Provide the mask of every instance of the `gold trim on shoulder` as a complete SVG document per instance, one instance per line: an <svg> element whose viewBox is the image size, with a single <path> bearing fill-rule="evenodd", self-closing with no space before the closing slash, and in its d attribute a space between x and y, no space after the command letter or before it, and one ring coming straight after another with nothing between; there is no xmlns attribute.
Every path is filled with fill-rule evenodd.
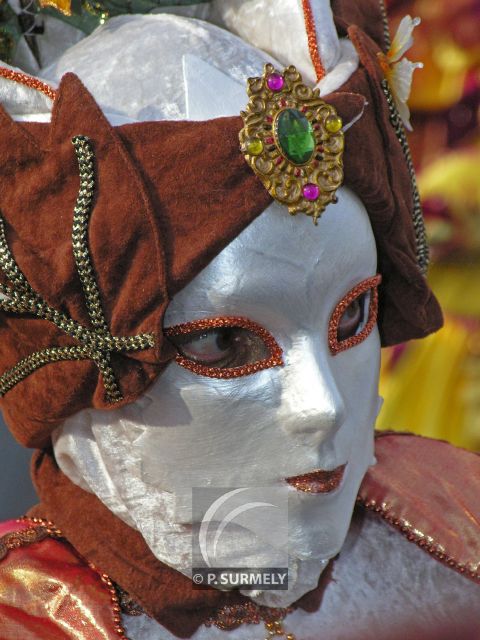
<svg viewBox="0 0 480 640"><path fill-rule="evenodd" d="M342 159L344 147L343 124L334 106L327 103L320 98L319 90L304 85L301 74L292 65L279 73L271 64L265 64L263 77L249 78L247 92L250 99L245 110L241 112L244 125L239 135L241 148L246 160L274 199L287 206L290 214L294 215L300 212L313 217L315 224L328 204L336 202L336 192L343 180L343 164Z"/></svg>

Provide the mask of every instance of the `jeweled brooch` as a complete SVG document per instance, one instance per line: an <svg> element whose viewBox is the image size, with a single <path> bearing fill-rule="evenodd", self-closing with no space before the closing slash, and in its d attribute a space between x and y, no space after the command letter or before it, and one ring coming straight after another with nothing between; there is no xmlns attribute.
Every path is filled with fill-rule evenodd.
<svg viewBox="0 0 480 640"><path fill-rule="evenodd" d="M248 163L274 199L287 206L290 214L295 215L300 212L313 217L315 224L327 205L337 201L336 192L343 180L343 165L342 158L344 146L343 123L335 108L321 99L318 90L305 86L301 74L291 65L280 74L271 64L266 64L262 77L249 78L247 92L250 99L245 111L241 112L244 125L239 135L242 150Z"/></svg>

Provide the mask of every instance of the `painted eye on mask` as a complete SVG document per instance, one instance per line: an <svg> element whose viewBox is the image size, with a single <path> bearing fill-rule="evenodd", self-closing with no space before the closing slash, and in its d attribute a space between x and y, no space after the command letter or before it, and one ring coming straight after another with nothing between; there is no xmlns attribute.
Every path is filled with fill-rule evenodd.
<svg viewBox="0 0 480 640"><path fill-rule="evenodd" d="M330 350L333 356L362 342L369 336L374 327L377 320L378 308L378 287L381 281L381 276L377 275L361 282L349 291L336 306L330 318L328 332L328 341Z"/></svg>
<svg viewBox="0 0 480 640"><path fill-rule="evenodd" d="M166 328L164 333L177 349L178 353L175 359L178 364L197 374L215 378L232 378L252 374L258 371L283 364L282 350L271 334L260 325L246 318L240 317L219 317L200 320Z"/></svg>

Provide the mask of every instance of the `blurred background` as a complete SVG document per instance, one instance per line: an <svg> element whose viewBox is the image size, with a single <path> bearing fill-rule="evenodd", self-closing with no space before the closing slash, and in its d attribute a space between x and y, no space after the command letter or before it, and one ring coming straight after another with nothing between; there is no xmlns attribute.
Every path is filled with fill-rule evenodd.
<svg viewBox="0 0 480 640"><path fill-rule="evenodd" d="M423 22L414 30L414 45L408 52L408 59L423 62L424 68L415 72L410 101L413 131L409 138L417 174L431 250L431 265L428 278L445 314L445 327L433 336L384 351L380 393L386 399L377 426L382 429L406 430L449 441L459 446L479 451L480 447L480 82L480 0L386 0L393 34L403 15L419 16Z"/></svg>
<svg viewBox="0 0 480 640"><path fill-rule="evenodd" d="M424 68L415 72L410 104L414 131L409 137L417 172L433 259L428 278L444 310L445 324L444 329L424 340L416 341L384 351L381 379L381 394L386 399L377 425L381 429L395 429L447 440L459 446L480 451L480 98L480 0L387 0L393 34L403 15L418 16L423 20L414 33L415 45L408 53L408 59L424 62ZM30 453L15 443L4 425L0 425L0 520L21 515L37 501L28 473ZM0 0L0 59L14 63L17 43L27 45L33 57L37 56L35 38L42 33L42 11L55 12L55 4L61 9L67 0L49 0L50 8L44 10L33 0L20 0L20 6L28 8L18 15L5 0ZM72 25L81 26L87 32L108 18L107 3L81 1L77 15L62 17ZM165 4L160 0L137 0L136 11L151 10L153 5Z"/></svg>

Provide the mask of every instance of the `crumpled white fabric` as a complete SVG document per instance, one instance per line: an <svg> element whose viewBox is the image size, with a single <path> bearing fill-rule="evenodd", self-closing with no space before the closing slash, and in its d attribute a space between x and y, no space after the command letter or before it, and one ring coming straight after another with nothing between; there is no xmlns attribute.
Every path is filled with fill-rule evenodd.
<svg viewBox="0 0 480 640"><path fill-rule="evenodd" d="M217 19L244 40L267 52L286 66L294 64L308 82L315 83L317 78L312 63L308 42L302 3L301 0L232 0L213 0L212 5L212 19ZM310 5L312 10L317 38L317 45L322 63L326 71L332 71L337 64L340 56L340 49L329 0L311 0Z"/></svg>
<svg viewBox="0 0 480 640"><path fill-rule="evenodd" d="M183 71L183 58L192 54L245 87L248 77L261 75L265 62L271 62L281 69L283 64L270 55L252 46L226 31L210 23L162 13L144 16L118 16L100 27L90 36L67 49L58 60L41 70L41 78L56 88L65 72L73 71L82 79L113 124L147 120L184 119L188 117ZM7 110L15 119L28 119L24 114L30 114L33 120L48 121L51 103L44 95L13 82L0 77L0 95ZM349 40L339 40L339 62L318 85L322 95L338 89L358 67L358 57ZM296 63L294 59L285 62ZM117 55L120 48L122 55Z"/></svg>

